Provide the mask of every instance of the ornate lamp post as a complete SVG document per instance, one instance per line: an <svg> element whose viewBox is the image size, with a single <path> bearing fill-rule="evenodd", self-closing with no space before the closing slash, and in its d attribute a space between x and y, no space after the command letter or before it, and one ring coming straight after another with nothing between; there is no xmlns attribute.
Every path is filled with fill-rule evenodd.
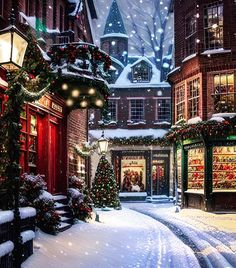
<svg viewBox="0 0 236 268"><path fill-rule="evenodd" d="M108 145L109 141L108 139L104 137L104 131L102 131L102 135L100 139L98 141L98 150L100 154L105 155L107 153L108 149Z"/></svg>

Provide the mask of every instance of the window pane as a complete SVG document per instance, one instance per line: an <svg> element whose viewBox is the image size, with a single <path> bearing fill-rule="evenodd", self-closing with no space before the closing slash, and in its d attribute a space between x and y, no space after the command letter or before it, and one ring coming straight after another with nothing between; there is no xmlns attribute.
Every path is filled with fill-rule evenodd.
<svg viewBox="0 0 236 268"><path fill-rule="evenodd" d="M160 99L158 100L157 101L157 120L160 121L165 121L170 122L171 108L171 103L170 99Z"/></svg>
<svg viewBox="0 0 236 268"><path fill-rule="evenodd" d="M134 122L136 122L143 121L144 119L144 100L131 100L130 103L130 120Z"/></svg>

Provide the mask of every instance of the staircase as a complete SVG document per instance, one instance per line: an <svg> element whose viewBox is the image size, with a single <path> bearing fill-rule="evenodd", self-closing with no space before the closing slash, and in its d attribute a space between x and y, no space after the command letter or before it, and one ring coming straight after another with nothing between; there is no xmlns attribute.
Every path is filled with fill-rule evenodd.
<svg viewBox="0 0 236 268"><path fill-rule="evenodd" d="M53 198L55 202L55 206L56 212L60 217L60 221L59 230L60 232L64 231L68 229L73 225L73 221L72 214L71 210L68 204L68 200L66 196L62 195L54 195Z"/></svg>
<svg viewBox="0 0 236 268"><path fill-rule="evenodd" d="M172 202L168 196L164 195L151 195L153 196L149 196L146 198L146 202L157 203L167 203Z"/></svg>

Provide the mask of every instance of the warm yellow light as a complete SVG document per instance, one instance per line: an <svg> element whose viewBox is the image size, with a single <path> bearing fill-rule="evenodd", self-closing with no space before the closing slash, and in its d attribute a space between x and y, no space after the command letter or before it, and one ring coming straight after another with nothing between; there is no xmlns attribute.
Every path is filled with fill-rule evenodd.
<svg viewBox="0 0 236 268"><path fill-rule="evenodd" d="M8 70L14 70L19 68L22 67L25 53L28 45L27 39L23 34L19 32L15 26L10 26L5 29L1 31L0 32L0 65L1 65Z"/></svg>
<svg viewBox="0 0 236 268"><path fill-rule="evenodd" d="M90 88L88 91L89 96L90 95L94 95L96 91L94 88Z"/></svg>
<svg viewBox="0 0 236 268"><path fill-rule="evenodd" d="M213 24L212 27L214 29L215 29L219 26L217 24Z"/></svg>
<svg viewBox="0 0 236 268"><path fill-rule="evenodd" d="M80 95L80 91L78 89L74 89L72 92L72 97L78 97Z"/></svg>
<svg viewBox="0 0 236 268"><path fill-rule="evenodd" d="M67 90L68 88L68 84L64 83L63 85L62 83L62 88L63 90Z"/></svg>
<svg viewBox="0 0 236 268"><path fill-rule="evenodd" d="M86 108L88 104L86 100L84 100L80 102L80 106L83 108Z"/></svg>
<svg viewBox="0 0 236 268"><path fill-rule="evenodd" d="M72 106L73 104L73 100L69 99L66 101L66 105L68 106Z"/></svg>
<svg viewBox="0 0 236 268"><path fill-rule="evenodd" d="M97 99L95 102L95 105L99 107L102 107L103 105L103 101L101 99Z"/></svg>

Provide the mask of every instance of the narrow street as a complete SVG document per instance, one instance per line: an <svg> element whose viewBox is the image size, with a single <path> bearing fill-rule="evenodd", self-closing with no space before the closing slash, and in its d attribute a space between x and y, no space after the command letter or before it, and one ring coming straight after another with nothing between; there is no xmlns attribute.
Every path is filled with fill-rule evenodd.
<svg viewBox="0 0 236 268"><path fill-rule="evenodd" d="M34 243L34 253L22 266L23 268L44 267L51 268L55 267L66 268L101 267L106 268L117 267L136 267L145 268L158 267L169 268L167 267L195 268L200 267L198 262L192 250L171 232L167 227L150 217L124 207L122 210L102 211L98 211L100 223L93 220L88 223L84 223L80 222L65 232L59 233L56 237L45 234L41 232L37 232L37 237Z"/></svg>

